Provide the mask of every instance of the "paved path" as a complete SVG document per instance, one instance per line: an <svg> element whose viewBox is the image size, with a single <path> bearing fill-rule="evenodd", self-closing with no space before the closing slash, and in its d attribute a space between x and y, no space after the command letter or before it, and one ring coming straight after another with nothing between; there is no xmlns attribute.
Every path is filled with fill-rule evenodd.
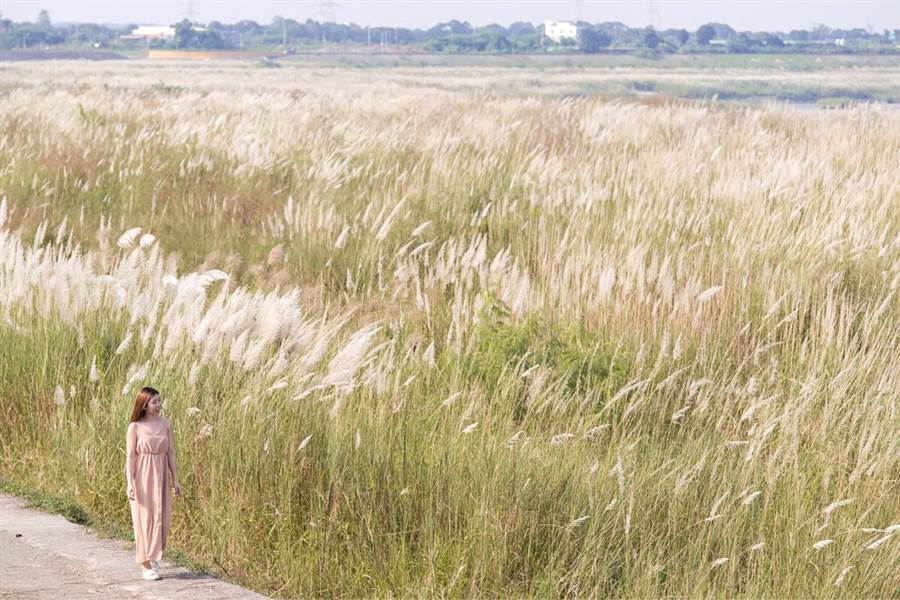
<svg viewBox="0 0 900 600"><path fill-rule="evenodd" d="M138 599L155 600L187 598L194 600L208 600L266 599L263 596L209 576L196 575L161 560L160 580L147 582L141 578L141 568L134 560L133 543L100 538L82 526L67 521L64 517L24 508L24 501L0 492L0 600L94 599Z"/></svg>

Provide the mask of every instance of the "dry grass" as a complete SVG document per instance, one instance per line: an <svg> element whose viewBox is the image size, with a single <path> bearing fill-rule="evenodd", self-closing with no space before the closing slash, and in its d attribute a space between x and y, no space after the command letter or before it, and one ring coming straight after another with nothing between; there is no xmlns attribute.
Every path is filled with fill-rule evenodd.
<svg viewBox="0 0 900 600"><path fill-rule="evenodd" d="M821 113L781 107L738 109L722 105L647 105L458 93L406 86L396 72L377 86L374 74L331 70L269 73L231 67L164 67L183 90L152 85L161 74L142 65L76 66L81 87L72 87L57 67L45 67L0 98L0 197L0 372L4 382L0 474L29 485L67 491L90 510L127 524L121 454L131 393L145 381L161 389L175 428L188 501L177 510L172 543L249 585L281 596L420 595L888 597L898 590L900 399L900 173L900 114L874 105Z"/></svg>

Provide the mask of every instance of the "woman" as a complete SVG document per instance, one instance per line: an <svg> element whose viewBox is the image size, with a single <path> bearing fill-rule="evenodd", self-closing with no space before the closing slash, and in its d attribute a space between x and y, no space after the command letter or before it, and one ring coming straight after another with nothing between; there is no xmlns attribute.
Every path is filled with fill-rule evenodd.
<svg viewBox="0 0 900 600"><path fill-rule="evenodd" d="M127 457L126 462L127 495L130 501L136 547L136 562L143 564L143 578L149 580L159 579L159 561L166 545L172 517L171 495L167 479L167 467L171 474L176 495L180 495L182 490L176 476L176 465L171 422L160 415L162 404L159 392L152 387L143 387L136 397L127 431L126 442Z"/></svg>

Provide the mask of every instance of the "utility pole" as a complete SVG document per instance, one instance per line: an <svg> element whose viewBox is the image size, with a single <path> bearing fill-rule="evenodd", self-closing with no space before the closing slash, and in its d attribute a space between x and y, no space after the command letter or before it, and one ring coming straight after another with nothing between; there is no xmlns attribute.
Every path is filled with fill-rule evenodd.
<svg viewBox="0 0 900 600"><path fill-rule="evenodd" d="M656 0L648 0L648 27L656 27L657 22L659 15L659 9Z"/></svg>
<svg viewBox="0 0 900 600"><path fill-rule="evenodd" d="M328 22L332 23L336 22L336 15L337 3L333 0L321 0L319 3L319 10L318 10L323 22Z"/></svg>
<svg viewBox="0 0 900 600"><path fill-rule="evenodd" d="M573 0L574 4L574 15L576 23L582 20L582 4L583 4L582 0Z"/></svg>
<svg viewBox="0 0 900 600"><path fill-rule="evenodd" d="M181 14L185 18L194 23L198 15L198 11L196 5L196 0L187 0L183 2L184 6L184 9Z"/></svg>
<svg viewBox="0 0 900 600"><path fill-rule="evenodd" d="M287 45L286 23L286 18L282 17L281 21L282 25L282 29L283 37L282 45L285 46Z"/></svg>

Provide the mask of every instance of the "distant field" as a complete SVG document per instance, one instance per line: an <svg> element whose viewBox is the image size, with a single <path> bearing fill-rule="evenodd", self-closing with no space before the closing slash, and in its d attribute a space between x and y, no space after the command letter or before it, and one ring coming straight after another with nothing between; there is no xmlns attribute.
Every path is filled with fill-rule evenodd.
<svg viewBox="0 0 900 600"><path fill-rule="evenodd" d="M63 88L98 85L137 90L156 85L205 93L221 90L251 90L261 86L268 92L319 93L326 87L353 93L380 93L383 89L456 93L485 93L506 96L565 97L596 96L606 98L707 100L715 96L720 100L757 104L772 101L839 106L854 102L900 103L900 58L884 56L672 56L654 60L624 56L518 57L462 56L353 56L296 56L279 59L274 65L253 61L226 60L202 62L137 60L106 62L100 67L79 61L66 62L64 68L54 62L0 63L0 90L40 84Z"/></svg>
<svg viewBox="0 0 900 600"><path fill-rule="evenodd" d="M270 65L236 62L56 62L0 65L0 487L49 493L70 510L130 530L123 471L126 420L136 389L148 383L160 389L175 432L184 497L175 508L171 546L223 575L276 597L894 598L900 588L900 221L900 113L877 101L829 111L774 102L752 107L711 98L821 100L841 106L844 98L898 98L896 64L835 62L822 70L657 62L624 65L342 65L323 58Z"/></svg>

